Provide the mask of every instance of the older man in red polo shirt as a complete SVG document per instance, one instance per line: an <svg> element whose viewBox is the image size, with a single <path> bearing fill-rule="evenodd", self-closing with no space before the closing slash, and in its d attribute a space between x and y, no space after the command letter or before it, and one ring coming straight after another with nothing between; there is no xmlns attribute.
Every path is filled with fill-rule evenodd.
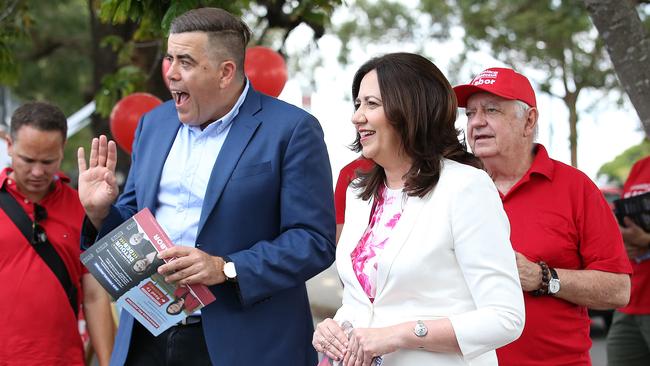
<svg viewBox="0 0 650 366"><path fill-rule="evenodd" d="M535 94L527 78L511 69L503 68L491 68L482 72L469 83L454 88L460 105L466 108L468 140L473 152L479 157L498 188L511 225L511 241L516 253L517 263L526 306L526 325L520 339L496 351L501 365L524 366L544 365L565 366L591 365L589 351L591 344L587 308L606 309L624 306L629 301L631 270L616 221L602 194L588 177L578 170L550 158L542 145L534 143L538 117Z"/></svg>

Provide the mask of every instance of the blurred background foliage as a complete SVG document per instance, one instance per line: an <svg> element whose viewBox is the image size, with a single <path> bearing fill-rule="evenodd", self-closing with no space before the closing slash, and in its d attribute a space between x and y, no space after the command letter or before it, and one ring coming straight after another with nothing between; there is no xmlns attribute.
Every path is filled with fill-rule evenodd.
<svg viewBox="0 0 650 366"><path fill-rule="evenodd" d="M172 18L199 5L221 7L243 18L253 30L253 44L266 45L287 56L285 42L292 32L306 25L312 35L312 45L303 49L304 54L288 58L289 74L308 73L319 64L317 40L327 33L336 37L342 42L338 58L343 65L348 64L351 50L372 44L399 43L425 44L433 39L443 41L450 38L452 29L461 29L464 51L455 56L448 78L455 83L457 73L476 50L487 52L497 59L516 68L526 67L537 71L531 76L544 92L562 100L568 109L571 135L568 145L572 152L572 163L577 164L577 125L581 117L577 105L581 91L591 90L604 98L611 94L620 102L622 94L603 44L591 22L582 1L568 0L422 0L414 4L396 0L240 0L234 1L215 0L0 0L0 82L21 99L46 99L57 104L69 115L93 99L98 107L90 129L73 139L83 141L100 133L109 134L107 117L114 104L123 97L136 91L146 91L164 100L170 98L161 76L161 62L166 46L165 36ZM647 1L637 0L639 15L649 30L650 24ZM129 157L121 152L119 166L127 170ZM337 22L331 22L336 10L345 8ZM602 168L603 174L610 174L614 170ZM74 154L67 154L74 161Z"/></svg>

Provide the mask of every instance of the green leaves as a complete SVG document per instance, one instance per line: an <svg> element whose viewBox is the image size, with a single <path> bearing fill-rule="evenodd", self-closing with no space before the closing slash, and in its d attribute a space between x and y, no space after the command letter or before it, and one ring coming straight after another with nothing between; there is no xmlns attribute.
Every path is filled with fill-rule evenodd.
<svg viewBox="0 0 650 366"><path fill-rule="evenodd" d="M27 10L26 4L20 0L10 0L0 9L0 84L9 85L13 85L17 84L20 67L15 55L15 48L26 40L26 34L33 22Z"/></svg>
<svg viewBox="0 0 650 366"><path fill-rule="evenodd" d="M601 166L597 174L598 177L605 176L607 177L609 181L617 185L622 186L630 172L632 165L637 161L646 156L650 155L650 142L645 138L640 144L630 147L611 161Z"/></svg>
<svg viewBox="0 0 650 366"><path fill-rule="evenodd" d="M96 108L96 112L103 117L108 117L114 105L122 98L139 90L143 90L144 84L146 80L146 75L140 68L130 65L120 67L116 73L105 75L102 79L102 88L95 94Z"/></svg>

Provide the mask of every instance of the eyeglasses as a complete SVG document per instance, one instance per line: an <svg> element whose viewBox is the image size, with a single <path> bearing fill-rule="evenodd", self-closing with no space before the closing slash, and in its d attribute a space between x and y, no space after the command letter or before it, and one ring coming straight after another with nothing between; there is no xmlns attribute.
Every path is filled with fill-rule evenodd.
<svg viewBox="0 0 650 366"><path fill-rule="evenodd" d="M46 209L42 206L34 203L34 219L32 227L33 230L32 245L44 244L48 241L46 233L44 229L39 222L47 218L47 213Z"/></svg>

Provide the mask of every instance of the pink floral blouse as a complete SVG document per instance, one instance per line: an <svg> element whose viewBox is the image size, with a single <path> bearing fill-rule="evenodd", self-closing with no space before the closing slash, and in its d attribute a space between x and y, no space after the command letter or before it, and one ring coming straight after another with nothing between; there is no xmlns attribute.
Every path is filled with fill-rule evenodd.
<svg viewBox="0 0 650 366"><path fill-rule="evenodd" d="M402 214L403 208L403 193L402 189L391 189L384 186L381 191L368 226L355 248L350 255L351 257L353 269L359 282L371 301L375 301L376 289L377 271L378 259L390 238L390 234L398 222Z"/></svg>

